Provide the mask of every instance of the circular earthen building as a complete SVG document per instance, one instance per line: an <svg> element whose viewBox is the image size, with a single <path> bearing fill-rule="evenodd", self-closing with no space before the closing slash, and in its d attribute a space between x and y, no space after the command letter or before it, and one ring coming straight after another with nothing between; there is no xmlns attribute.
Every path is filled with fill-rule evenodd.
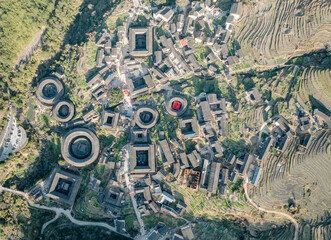
<svg viewBox="0 0 331 240"><path fill-rule="evenodd" d="M94 162L98 158L100 147L99 141L96 135L91 130L84 128L75 128L64 135L61 144L61 151L62 155L66 162L74 166L79 167L83 167L88 165Z"/></svg>
<svg viewBox="0 0 331 240"><path fill-rule="evenodd" d="M141 128L150 128L154 127L158 120L159 114L156 109L150 106L144 105L137 108L134 119L135 119L136 124Z"/></svg>
<svg viewBox="0 0 331 240"><path fill-rule="evenodd" d="M63 95L64 93L64 89L63 85L61 81L55 77L49 77L45 78L38 84L36 92L36 95L38 99L41 103L42 104L46 106L52 106L57 102L58 102Z"/></svg>
<svg viewBox="0 0 331 240"><path fill-rule="evenodd" d="M178 117L182 115L186 112L188 105L187 101L184 97L177 95L169 98L166 102L166 109L169 114L173 116Z"/></svg>
<svg viewBox="0 0 331 240"><path fill-rule="evenodd" d="M60 122L67 122L71 120L73 118L74 114L74 106L72 102L68 100L62 100L55 105L53 109L53 116Z"/></svg>

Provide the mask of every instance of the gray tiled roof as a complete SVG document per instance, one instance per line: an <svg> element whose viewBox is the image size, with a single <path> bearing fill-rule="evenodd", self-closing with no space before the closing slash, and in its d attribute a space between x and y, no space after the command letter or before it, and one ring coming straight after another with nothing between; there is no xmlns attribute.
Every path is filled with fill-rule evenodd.
<svg viewBox="0 0 331 240"><path fill-rule="evenodd" d="M175 161L169 147L169 145L166 139L165 139L161 141L160 140L160 145L163 152L167 161L166 163L169 164L171 164L175 162Z"/></svg>
<svg viewBox="0 0 331 240"><path fill-rule="evenodd" d="M209 176L208 185L208 192L214 193L215 195L218 187L218 182L220 171L221 163L217 162L212 162Z"/></svg>

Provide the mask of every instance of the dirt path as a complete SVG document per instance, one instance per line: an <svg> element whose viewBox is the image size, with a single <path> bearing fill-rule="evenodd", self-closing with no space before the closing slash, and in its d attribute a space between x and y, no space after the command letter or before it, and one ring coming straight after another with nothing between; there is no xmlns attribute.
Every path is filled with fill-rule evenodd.
<svg viewBox="0 0 331 240"><path fill-rule="evenodd" d="M248 200L252 206L258 209L258 210L279 215L283 215L282 216L287 218L288 219L294 224L295 228L295 232L293 240L298 240L299 225L296 219L295 219L291 216L290 215L283 212L274 211L272 210L268 210L258 206L257 204L253 202L253 201L249 196L247 188L247 182L245 182L244 185L245 195Z"/></svg>

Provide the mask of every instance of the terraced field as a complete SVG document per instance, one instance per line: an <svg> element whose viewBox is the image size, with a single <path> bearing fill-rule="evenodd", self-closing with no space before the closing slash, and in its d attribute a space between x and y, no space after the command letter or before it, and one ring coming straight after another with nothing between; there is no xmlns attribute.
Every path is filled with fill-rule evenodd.
<svg viewBox="0 0 331 240"><path fill-rule="evenodd" d="M279 0L275 1L263 0L255 0L243 5L243 16L236 25L235 32L235 37L246 53L253 55L258 59L261 57L266 60L265 63L276 63L293 55L301 54L312 50L324 48L326 44L330 44L331 36L331 12L330 1L326 0Z"/></svg>
<svg viewBox="0 0 331 240"><path fill-rule="evenodd" d="M310 69L305 69L301 77L299 84L298 93L303 102L311 101L310 95L318 102L315 101L315 106L320 104L331 112L331 73L330 69L322 70L314 68L308 68Z"/></svg>
<svg viewBox="0 0 331 240"><path fill-rule="evenodd" d="M272 156L265 163L263 167L263 181L260 182L260 188L256 189L254 195L254 201L262 207L269 209L283 209L285 212L284 206L294 201L296 210L295 216L304 219L309 225L303 227L301 234L309 239L330 239L331 234L330 229L331 219L330 215L331 203L331 177L330 173L331 165L331 137L329 131L320 131L314 134L312 142L304 154L295 154L298 143L298 139L294 139L287 150L280 157Z"/></svg>

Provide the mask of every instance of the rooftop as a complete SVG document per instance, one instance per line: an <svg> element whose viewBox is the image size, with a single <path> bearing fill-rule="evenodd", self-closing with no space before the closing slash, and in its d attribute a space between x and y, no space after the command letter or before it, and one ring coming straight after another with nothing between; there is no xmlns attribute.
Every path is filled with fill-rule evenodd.
<svg viewBox="0 0 331 240"><path fill-rule="evenodd" d="M134 144L130 146L130 173L135 174L147 174L156 172L155 153L155 147L153 144L147 145L149 144Z"/></svg>
<svg viewBox="0 0 331 240"><path fill-rule="evenodd" d="M152 27L134 27L136 28L131 27L129 30L129 38L130 52L131 56L136 57L147 57L153 54L153 32Z"/></svg>
<svg viewBox="0 0 331 240"><path fill-rule="evenodd" d="M56 169L54 173L52 174L53 178L51 179L51 183L50 187L46 196L51 198L62 203L70 206L73 205L76 196L81 182L81 177L77 175L70 173L60 169Z"/></svg>
<svg viewBox="0 0 331 240"><path fill-rule="evenodd" d="M114 111L104 110L101 117L101 127L112 130L116 130L117 125L118 123L119 117L119 113L113 112Z"/></svg>
<svg viewBox="0 0 331 240"><path fill-rule="evenodd" d="M100 149L100 144L98 139L96 135L90 130L86 128L75 128L65 134L62 138L61 145L61 153L64 159L70 164L77 167L83 167L88 165L94 162L98 158Z"/></svg>

